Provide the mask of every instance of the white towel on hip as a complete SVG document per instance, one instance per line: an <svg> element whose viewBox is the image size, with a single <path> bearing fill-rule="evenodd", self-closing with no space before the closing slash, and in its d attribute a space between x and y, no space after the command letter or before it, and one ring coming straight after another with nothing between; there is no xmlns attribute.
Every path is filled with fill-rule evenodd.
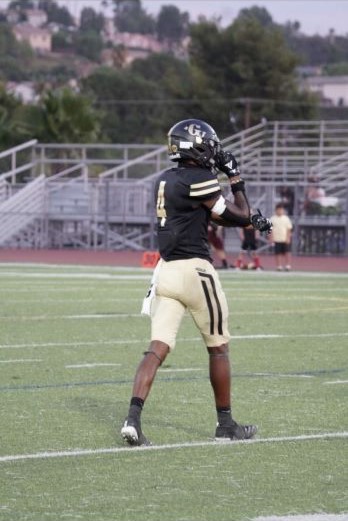
<svg viewBox="0 0 348 521"><path fill-rule="evenodd" d="M151 305L154 298L156 294L157 283L159 272L160 267L162 263L162 259L160 259L157 264L154 270L151 280L150 286L142 304L141 314L151 316Z"/></svg>

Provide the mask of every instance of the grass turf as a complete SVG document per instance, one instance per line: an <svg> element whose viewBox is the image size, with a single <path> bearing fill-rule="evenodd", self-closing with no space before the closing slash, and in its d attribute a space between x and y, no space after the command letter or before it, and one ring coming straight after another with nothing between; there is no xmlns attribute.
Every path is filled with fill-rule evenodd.
<svg viewBox="0 0 348 521"><path fill-rule="evenodd" d="M0 383L1 406L0 417L1 456L42 452L123 447L118 431L127 411L135 368L147 344L149 320L139 316L139 307L149 281L149 272L142 270L34 266L20 267L14 265L0 267L1 298ZM221 446L182 447L168 450L124 452L60 458L0 462L0 520L105 520L242 521L260 516L292 513L347 512L347 439L339 438ZM222 273L221 278L230 304L231 354L233 373L234 416L241 421L253 421L259 425L260 438L347 432L348 428L347 414L348 276L253 273ZM157 445L209 441L214 433L215 415L208 375L205 349L190 318L185 316L177 345L159 373L143 414L144 432Z"/></svg>

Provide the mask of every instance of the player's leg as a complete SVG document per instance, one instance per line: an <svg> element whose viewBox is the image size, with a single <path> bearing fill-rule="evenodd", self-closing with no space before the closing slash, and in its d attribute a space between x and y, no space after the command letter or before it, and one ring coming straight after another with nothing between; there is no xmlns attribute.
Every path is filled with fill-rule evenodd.
<svg viewBox="0 0 348 521"><path fill-rule="evenodd" d="M261 268L260 258L257 251L257 244L256 240L250 243L250 248L253 265L255 270L260 270Z"/></svg>
<svg viewBox="0 0 348 521"><path fill-rule="evenodd" d="M286 272L291 270L291 256L290 245L288 244L285 245L284 262Z"/></svg>
<svg viewBox="0 0 348 521"><path fill-rule="evenodd" d="M229 267L223 241L219 235L218 235L216 230L215 229L211 229L208 233L208 240L211 245L213 248L214 252L218 258L221 262L221 267L222 269L226 269Z"/></svg>
<svg viewBox="0 0 348 521"><path fill-rule="evenodd" d="M237 259L236 266L237 269L242 269L244 266L244 257L247 251L247 244L245 240L245 238L242 242L240 251Z"/></svg>
<svg viewBox="0 0 348 521"><path fill-rule="evenodd" d="M282 262L283 258L283 252L282 243L276 243L274 244L276 263L276 267L277 271L281 271L283 270L283 266Z"/></svg>
<svg viewBox="0 0 348 521"><path fill-rule="evenodd" d="M241 249L238 255L236 263L236 267L237 269L241 269L243 267L244 255L244 251L242 250Z"/></svg>
<svg viewBox="0 0 348 521"><path fill-rule="evenodd" d="M128 413L126 420L121 431L122 438L131 445L149 445L150 443L143 434L141 428L141 414L146 399L150 391L158 369L165 359L169 351L169 347L166 343L159 341L151 341L149 350L144 353L144 357L138 366L134 380L132 396Z"/></svg>
<svg viewBox="0 0 348 521"><path fill-rule="evenodd" d="M209 367L210 381L213 389L217 414L217 425L215 435L215 439L218 441L241 439L248 439L254 436L257 431L257 427L253 425L240 425L232 419L231 396L231 375L228 344L223 344L216 347L207 347L209 355Z"/></svg>
<svg viewBox="0 0 348 521"><path fill-rule="evenodd" d="M216 347L207 347L209 355L209 371L210 381L213 389L215 400L215 404L217 409L231 410L231 373L230 368L228 344L226 343Z"/></svg>
<svg viewBox="0 0 348 521"><path fill-rule="evenodd" d="M155 340L151 342L148 351L144 352L144 356L137 369L134 381L132 396L141 399L144 403L149 393L154 379L156 375L157 370L164 361L170 349L167 343Z"/></svg>
<svg viewBox="0 0 348 521"><path fill-rule="evenodd" d="M254 269L259 270L261 269L260 258L257 253L256 251L253 251L251 255L252 255L252 260L254 268Z"/></svg>
<svg viewBox="0 0 348 521"><path fill-rule="evenodd" d="M226 298L215 270L208 262L201 271L197 268L193 271L189 286L191 289L189 298L185 302L205 342L209 355L209 366L210 380L213 390L218 421L216 432L216 439L246 439L252 437L257 431L256 426L240 426L232 419L231 404L231 375L229 358L228 343L230 336L228 330L228 308Z"/></svg>
<svg viewBox="0 0 348 521"><path fill-rule="evenodd" d="M174 291L176 288L176 281L180 287L180 275L176 273L177 277L173 277L173 273L168 269L168 266L164 266L160 273L156 295L151 310L151 343L149 349L144 353L144 357L138 367L135 377L133 387L133 391L128 414L121 432L122 437L131 445L148 445L149 441L145 437L142 432L141 425L141 415L144 403L150 391L158 369L166 357L170 350L174 348L177 334L186 307L179 300L161 295L161 293L171 294L170 286L174 286Z"/></svg>

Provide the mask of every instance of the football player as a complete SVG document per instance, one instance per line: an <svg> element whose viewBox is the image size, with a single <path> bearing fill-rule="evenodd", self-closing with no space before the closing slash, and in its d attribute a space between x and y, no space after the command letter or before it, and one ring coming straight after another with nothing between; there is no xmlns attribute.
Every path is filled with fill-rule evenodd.
<svg viewBox="0 0 348 521"><path fill-rule="evenodd" d="M228 308L226 298L210 257L208 242L208 224L211 219L218 225L244 227L251 225L261 231L270 231L271 222L260 214L251 215L244 182L240 175L236 159L230 152L223 150L215 130L203 120L189 119L176 123L168 133L169 158L177 164L160 175L155 186L155 202L157 213L157 229L160 257L148 296L151 319L151 342L136 372L128 415L121 431L122 438L130 445L150 445L149 440L144 436L141 426L141 415L144 403L149 393L157 371L175 345L177 333L185 311L188 310L201 334L209 355L210 381L213 389L217 414L216 440L237 440L253 438L258 428L253 425L240 425L231 416L231 381L228 344L230 337L228 329ZM228 177L234 201L230 202L223 197L217 174L220 170Z"/></svg>

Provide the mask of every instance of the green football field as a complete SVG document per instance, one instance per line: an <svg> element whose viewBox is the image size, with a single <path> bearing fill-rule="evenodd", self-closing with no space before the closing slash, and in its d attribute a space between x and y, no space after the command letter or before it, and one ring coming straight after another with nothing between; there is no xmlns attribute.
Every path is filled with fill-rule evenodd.
<svg viewBox="0 0 348 521"><path fill-rule="evenodd" d="M205 348L189 316L184 318L176 348L159 372L143 414L143 428L154 447L132 449L124 446L119 431L127 411L135 369L148 343L149 319L140 315L141 301L149 283L150 271L131 269L2 264L0 268L0 521L84 520L89 521L242 521L269 516L309 515L332 514L319 519L348 520L348 478L347 474L348 432L347 390L348 382L348 274L254 273L220 273L230 306L231 358L233 373L233 415L239 422L254 422L260 427L257 438L249 442L217 443L213 441L216 418L208 375L208 359Z"/></svg>

